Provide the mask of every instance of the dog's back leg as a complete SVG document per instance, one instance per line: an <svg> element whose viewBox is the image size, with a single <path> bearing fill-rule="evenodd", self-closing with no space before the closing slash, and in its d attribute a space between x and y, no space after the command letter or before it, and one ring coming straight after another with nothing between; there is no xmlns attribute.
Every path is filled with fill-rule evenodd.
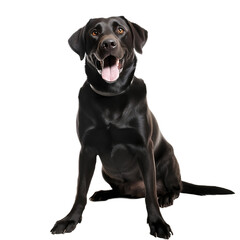
<svg viewBox="0 0 240 240"><path fill-rule="evenodd" d="M145 197L145 188L144 183L143 181L127 182L122 183L118 183L112 179L103 171L102 173L104 178L109 185L110 185L112 189L110 190L101 190L94 193L90 198L91 201L103 201L114 198L132 198L136 199L137 198L141 198Z"/></svg>
<svg viewBox="0 0 240 240"><path fill-rule="evenodd" d="M120 197L120 195L117 191L111 190L101 190L96 192L90 197L91 202L92 201L105 201L109 199L116 198Z"/></svg>
<svg viewBox="0 0 240 240"><path fill-rule="evenodd" d="M156 172L157 178L158 194L158 198L159 206L161 207L165 207L169 206L173 204L174 199L178 198L182 188L182 185L180 171L179 166L172 147L164 138L162 144L161 142L161 147L160 154L157 154L156 159Z"/></svg>

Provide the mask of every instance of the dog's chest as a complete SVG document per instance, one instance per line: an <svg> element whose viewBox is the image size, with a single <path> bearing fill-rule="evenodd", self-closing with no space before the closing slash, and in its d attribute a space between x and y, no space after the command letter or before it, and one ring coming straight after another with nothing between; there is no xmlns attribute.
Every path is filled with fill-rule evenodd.
<svg viewBox="0 0 240 240"><path fill-rule="evenodd" d="M85 134L84 140L84 144L85 144L94 148L100 153L108 153L112 152L112 151L116 145L132 145L137 146L135 145L140 145L143 143L142 138L136 129L132 127L115 125L114 123L110 122L108 124L100 125L88 130Z"/></svg>
<svg viewBox="0 0 240 240"><path fill-rule="evenodd" d="M142 129L144 119L146 115L144 111L140 112L140 106L142 106L138 100L139 96L135 96L134 94L125 94L115 97L101 97L91 92L85 91L83 90L80 99L80 107L78 115L78 131L80 138L81 144L90 146L96 149L99 153L104 152L111 152L114 146L121 144L122 145L142 145L144 140L144 129Z"/></svg>
<svg viewBox="0 0 240 240"><path fill-rule="evenodd" d="M132 180L128 172L134 172L134 177L138 171L136 168L137 161L136 157L136 149L141 143L141 139L139 135L134 128L120 128L110 123L105 130L102 130L99 136L98 143L96 143L95 148L97 148L99 156L102 162L105 171L109 174L115 178L119 179Z"/></svg>

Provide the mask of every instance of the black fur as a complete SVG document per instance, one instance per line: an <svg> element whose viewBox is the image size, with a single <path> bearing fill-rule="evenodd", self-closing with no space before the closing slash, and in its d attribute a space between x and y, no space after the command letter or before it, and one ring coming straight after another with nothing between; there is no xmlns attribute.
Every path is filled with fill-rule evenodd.
<svg viewBox="0 0 240 240"><path fill-rule="evenodd" d="M87 193L94 171L97 154L103 163L102 172L104 178L112 188L107 191L98 191L91 197L91 201L101 201L119 197L132 198L140 198L145 197L148 216L147 220L150 228L150 233L154 236L168 239L172 233L170 226L166 223L161 215L159 207L166 207L171 205L181 192L200 195L213 194L232 194L232 191L218 187L200 186L182 182L178 163L172 147L162 135L158 127L157 121L149 109L146 98L146 87L144 81L133 76L137 62L134 50L140 53L147 39L147 31L123 17L114 17L110 18L91 19L86 26L78 30L69 40L70 47L80 56L81 60L86 56L86 68L87 80L82 87L79 93L79 110L77 120L77 130L81 146L79 161L79 175L76 199L72 208L68 215L56 223L51 231L54 234L70 232L81 222L82 216L87 200ZM118 79L111 83L106 81L102 78L100 69L107 57L112 60L120 59L122 69Z"/></svg>
<svg viewBox="0 0 240 240"><path fill-rule="evenodd" d="M219 195L232 194L234 193L230 190L223 188L214 186L210 186L196 185L182 181L182 191L180 192L185 193L199 195L201 196L206 195Z"/></svg>

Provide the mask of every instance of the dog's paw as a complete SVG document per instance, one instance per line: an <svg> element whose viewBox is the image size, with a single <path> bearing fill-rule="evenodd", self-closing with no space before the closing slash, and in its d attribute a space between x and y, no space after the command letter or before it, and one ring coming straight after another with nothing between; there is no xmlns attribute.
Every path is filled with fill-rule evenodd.
<svg viewBox="0 0 240 240"><path fill-rule="evenodd" d="M166 195L160 196L159 196L158 200L159 206L163 208L166 207L173 205L173 201L180 196L178 195L180 194L172 193L167 193Z"/></svg>
<svg viewBox="0 0 240 240"><path fill-rule="evenodd" d="M106 191L100 190L102 191L98 191L93 194L90 198L91 201L105 201L109 199L114 198L116 197L116 193L112 190L108 190Z"/></svg>
<svg viewBox="0 0 240 240"><path fill-rule="evenodd" d="M73 231L76 227L76 226L78 223L78 222L74 220L63 219L58 221L57 221L53 228L52 228L50 232L53 234L60 234L69 233Z"/></svg>
<svg viewBox="0 0 240 240"><path fill-rule="evenodd" d="M170 227L167 223L164 222L160 219L156 221L150 221L148 218L148 222L150 229L150 234L154 236L155 237L163 238L165 239L169 239L173 233Z"/></svg>

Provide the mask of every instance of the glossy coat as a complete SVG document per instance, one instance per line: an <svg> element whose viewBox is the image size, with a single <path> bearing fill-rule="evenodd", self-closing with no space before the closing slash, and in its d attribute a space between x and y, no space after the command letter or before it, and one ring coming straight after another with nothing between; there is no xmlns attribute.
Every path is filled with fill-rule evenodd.
<svg viewBox="0 0 240 240"><path fill-rule="evenodd" d="M147 39L147 31L123 17L91 19L86 26L78 30L69 40L70 47L80 56L81 60L86 56L86 67L87 80L79 91L79 108L77 120L77 130L81 146L79 161L79 173L77 193L73 208L67 216L56 223L51 232L58 233L71 232L82 219L82 214L87 201L86 196L94 171L97 155L102 160L102 171L104 179L110 184L112 190L96 192L91 198L92 201L101 201L116 197L137 198L145 197L148 216L147 220L151 235L167 239L172 235L171 227L164 221L158 206L165 207L171 205L181 192L191 193L200 195L207 194L225 194L233 192L217 187L204 187L186 183L181 181L179 166L171 146L161 134L156 120L148 106L146 96L146 86L143 80L133 77L136 66L136 57L133 49L140 53ZM111 83L104 81L99 73L99 64L109 55L121 60L123 67L119 77L115 82ZM104 41L114 42L114 47L110 48L104 47Z"/></svg>

